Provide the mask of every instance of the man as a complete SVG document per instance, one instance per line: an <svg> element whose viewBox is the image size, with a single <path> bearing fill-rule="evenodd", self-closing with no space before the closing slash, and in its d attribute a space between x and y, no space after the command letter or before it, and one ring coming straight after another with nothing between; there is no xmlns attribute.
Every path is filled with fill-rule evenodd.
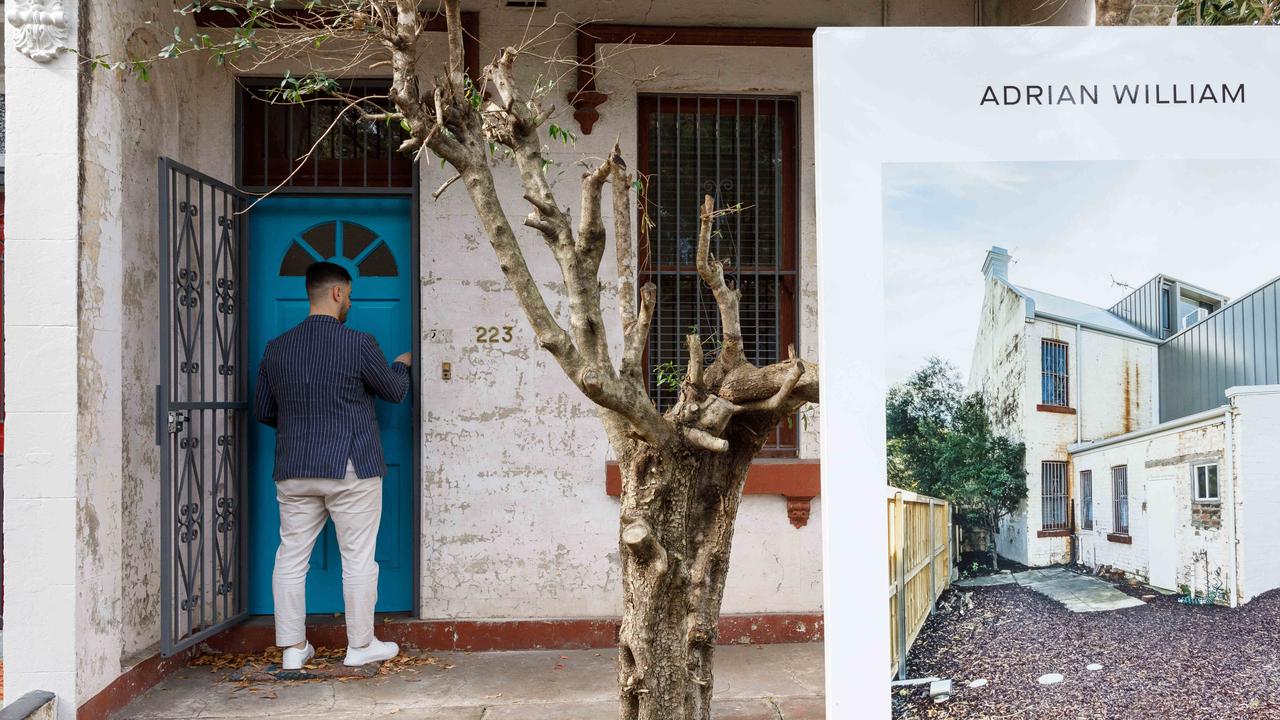
<svg viewBox="0 0 1280 720"><path fill-rule="evenodd" d="M298 669L315 654L305 635L305 579L313 546L328 517L334 520L341 557L348 646L344 664L354 666L390 659L398 654L398 645L374 638L373 625L379 567L373 558L381 513L382 478L386 470L375 413L375 396L389 402L402 402L410 387L410 353L402 353L389 368L374 336L344 326L351 304L351 275L337 263L321 262L310 265L305 278L311 313L303 322L268 343L258 373L254 410L260 422L276 429L274 476L280 510L280 542L273 573L276 643L283 648L283 669Z"/></svg>

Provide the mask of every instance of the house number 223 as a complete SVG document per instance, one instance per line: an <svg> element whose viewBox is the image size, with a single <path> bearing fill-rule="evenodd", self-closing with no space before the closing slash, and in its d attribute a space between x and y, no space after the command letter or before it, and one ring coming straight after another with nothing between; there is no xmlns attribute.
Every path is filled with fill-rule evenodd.
<svg viewBox="0 0 1280 720"><path fill-rule="evenodd" d="M479 326L473 327L476 334L476 342L481 343L508 343L512 341L514 326L509 325L500 327L494 326Z"/></svg>

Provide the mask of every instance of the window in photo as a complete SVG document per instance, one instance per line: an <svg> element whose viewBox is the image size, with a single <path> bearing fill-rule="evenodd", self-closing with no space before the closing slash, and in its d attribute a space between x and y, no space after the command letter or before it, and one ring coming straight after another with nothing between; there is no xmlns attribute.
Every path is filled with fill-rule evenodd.
<svg viewBox="0 0 1280 720"><path fill-rule="evenodd" d="M1048 531L1067 529L1067 463L1060 461L1044 461L1042 465L1042 529Z"/></svg>
<svg viewBox="0 0 1280 720"><path fill-rule="evenodd" d="M1113 513L1113 528L1115 533L1127 534L1129 530L1129 509L1127 481L1127 466L1112 467Z"/></svg>
<svg viewBox="0 0 1280 720"><path fill-rule="evenodd" d="M1067 344L1059 341L1044 339L1042 343L1041 353L1042 357L1042 404L1047 405L1065 407L1069 406Z"/></svg>
<svg viewBox="0 0 1280 720"><path fill-rule="evenodd" d="M1215 503L1220 501L1219 491L1218 468L1217 463L1207 463L1194 466L1195 489L1195 502L1204 502Z"/></svg>
<svg viewBox="0 0 1280 720"><path fill-rule="evenodd" d="M1092 505L1093 501L1092 484L1092 474L1091 470L1085 470L1080 473L1081 495L1081 529L1093 530L1093 514Z"/></svg>

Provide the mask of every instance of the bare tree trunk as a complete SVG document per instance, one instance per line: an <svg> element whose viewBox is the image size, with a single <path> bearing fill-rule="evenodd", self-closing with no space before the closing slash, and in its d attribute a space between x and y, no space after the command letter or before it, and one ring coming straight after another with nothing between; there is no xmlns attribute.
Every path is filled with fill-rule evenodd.
<svg viewBox="0 0 1280 720"><path fill-rule="evenodd" d="M728 570L734 525L748 468L764 439L744 425L737 438L730 434L730 448L725 454L679 444L659 449L633 442L619 452L623 488L620 527L624 610L619 642L620 719L625 720L709 720L714 682L714 654L721 603Z"/></svg>

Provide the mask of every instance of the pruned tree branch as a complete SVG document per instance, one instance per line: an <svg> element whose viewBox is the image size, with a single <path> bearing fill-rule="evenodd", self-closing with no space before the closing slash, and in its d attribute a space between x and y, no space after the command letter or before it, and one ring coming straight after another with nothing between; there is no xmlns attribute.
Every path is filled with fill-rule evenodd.
<svg viewBox="0 0 1280 720"><path fill-rule="evenodd" d="M740 294L737 289L728 287L724 275L724 263L711 256L710 247L714 219L717 214L712 196L705 194L702 206L700 228L697 247L697 267L700 278L711 290L719 308L723 346L717 362L731 366L744 359L739 310Z"/></svg>
<svg viewBox="0 0 1280 720"><path fill-rule="evenodd" d="M641 290L640 309L634 321L628 326L624 325L624 353L620 368L620 376L643 386L644 379L641 375L641 368L656 302L656 286L649 281Z"/></svg>

